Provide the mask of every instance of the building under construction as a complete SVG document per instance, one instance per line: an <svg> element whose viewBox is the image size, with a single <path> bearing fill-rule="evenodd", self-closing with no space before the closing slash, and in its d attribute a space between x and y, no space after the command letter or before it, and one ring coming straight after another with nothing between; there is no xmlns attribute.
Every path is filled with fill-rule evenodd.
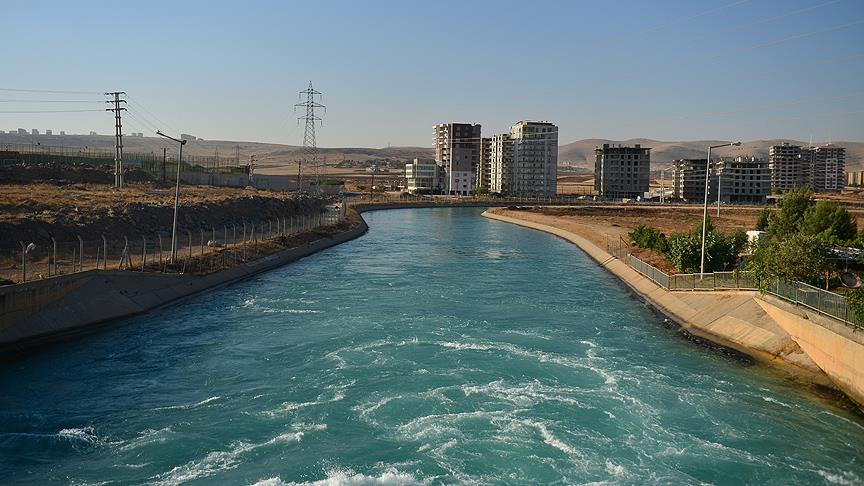
<svg viewBox="0 0 864 486"><path fill-rule="evenodd" d="M844 175L845 165L845 148L836 146L832 144L804 147L787 143L779 145L772 146L769 150L769 167L771 174L771 185L773 189L783 192L796 188L807 188L814 192L840 192L846 183Z"/></svg>

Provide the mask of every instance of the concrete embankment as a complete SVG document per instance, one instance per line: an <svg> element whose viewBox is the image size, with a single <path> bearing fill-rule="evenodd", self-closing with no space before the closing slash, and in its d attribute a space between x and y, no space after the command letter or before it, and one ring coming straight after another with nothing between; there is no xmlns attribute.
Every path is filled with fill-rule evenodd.
<svg viewBox="0 0 864 486"><path fill-rule="evenodd" d="M550 233L574 243L599 264L620 279L647 302L679 325L685 332L744 353L758 361L772 366L796 381L834 388L844 393L861 407L864 403L864 335L841 322L770 296L764 296L754 291L669 291L658 285L582 236L547 224L524 220L487 211L483 215L489 218Z"/></svg>
<svg viewBox="0 0 864 486"><path fill-rule="evenodd" d="M102 270L82 272L0 288L0 357L14 356L40 345L92 330L99 325L124 317L144 312L174 302L202 291L237 281L286 264L322 250L358 237L369 230L364 220L358 217L354 226L346 231L219 271L205 275L171 274Z"/></svg>

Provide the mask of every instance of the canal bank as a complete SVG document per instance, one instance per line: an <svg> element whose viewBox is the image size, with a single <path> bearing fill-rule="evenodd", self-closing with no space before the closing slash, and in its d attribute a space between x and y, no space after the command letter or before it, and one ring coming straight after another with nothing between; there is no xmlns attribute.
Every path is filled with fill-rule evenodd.
<svg viewBox="0 0 864 486"><path fill-rule="evenodd" d="M530 221L519 217L519 212L507 211L505 215L492 210L482 214L489 218L554 234L576 245L601 266L617 277L641 298L677 324L684 332L733 349L777 370L788 378L805 384L832 388L843 393L863 411L864 401L864 335L840 322L795 306L775 297L762 295L754 291L668 291L602 249L585 237L555 226L554 218L544 217Z"/></svg>

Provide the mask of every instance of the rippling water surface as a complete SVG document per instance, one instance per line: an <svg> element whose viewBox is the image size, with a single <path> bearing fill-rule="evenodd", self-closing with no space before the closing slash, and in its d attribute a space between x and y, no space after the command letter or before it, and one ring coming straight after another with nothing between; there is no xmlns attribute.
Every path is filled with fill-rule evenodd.
<svg viewBox="0 0 864 486"><path fill-rule="evenodd" d="M0 368L0 482L94 484L271 484L558 483L860 484L864 479L864 431L858 419L822 403L783 380L683 341L575 247L552 236L481 218L473 208L368 212L369 235L266 274L129 321L125 324Z"/></svg>

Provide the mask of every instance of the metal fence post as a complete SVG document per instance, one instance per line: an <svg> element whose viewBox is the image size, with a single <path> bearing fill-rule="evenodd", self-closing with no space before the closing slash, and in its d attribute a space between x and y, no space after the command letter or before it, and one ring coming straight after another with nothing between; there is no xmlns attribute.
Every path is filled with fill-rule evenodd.
<svg viewBox="0 0 864 486"><path fill-rule="evenodd" d="M200 230L200 241L199 239L200 245L200 251L202 257L204 254L204 231L202 227Z"/></svg>
<svg viewBox="0 0 864 486"><path fill-rule="evenodd" d="M83 271L83 266L84 258L83 254L84 252L84 247L83 240L80 235L76 235L79 241L79 271Z"/></svg>
<svg viewBox="0 0 864 486"><path fill-rule="evenodd" d="M52 235L51 239L52 243L53 259L53 275L57 276L57 247L55 238ZM50 277L52 274L52 265L50 259L49 260L48 273Z"/></svg>
<svg viewBox="0 0 864 486"><path fill-rule="evenodd" d="M103 242L103 270L107 270L107 260L108 256L107 251L107 240L104 234L101 235Z"/></svg>
<svg viewBox="0 0 864 486"><path fill-rule="evenodd" d="M142 249L142 257L141 272L144 272L146 264L146 237L142 236L142 240L143 244Z"/></svg>
<svg viewBox="0 0 864 486"><path fill-rule="evenodd" d="M26 281L27 272L26 267L26 263L27 248L21 240L19 242L21 246L22 264L22 278L21 276L22 283Z"/></svg>
<svg viewBox="0 0 864 486"><path fill-rule="evenodd" d="M188 243L188 258L191 263L193 245L192 244L192 238L191 231L187 229Z"/></svg>
<svg viewBox="0 0 864 486"><path fill-rule="evenodd" d="M159 266L161 271L164 271L163 254L162 241L161 234L157 233L159 249Z"/></svg>

